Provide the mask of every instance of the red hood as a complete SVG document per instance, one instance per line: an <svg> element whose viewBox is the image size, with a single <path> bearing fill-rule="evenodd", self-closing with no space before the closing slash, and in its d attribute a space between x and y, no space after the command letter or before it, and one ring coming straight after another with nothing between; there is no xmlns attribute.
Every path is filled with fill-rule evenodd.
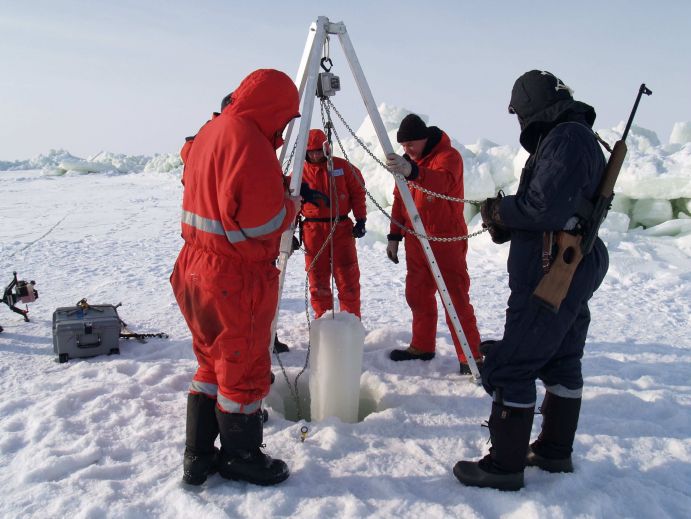
<svg viewBox="0 0 691 519"><path fill-rule="evenodd" d="M249 74L232 94L232 100L223 113L228 113L252 120L257 124L264 135L273 143L276 132L282 132L292 119L299 116L299 95L296 87L292 80L283 72L272 69L259 69Z"/></svg>
<svg viewBox="0 0 691 519"><path fill-rule="evenodd" d="M311 129L308 135L307 150L322 150L322 145L327 139L325 133L320 129Z"/></svg>

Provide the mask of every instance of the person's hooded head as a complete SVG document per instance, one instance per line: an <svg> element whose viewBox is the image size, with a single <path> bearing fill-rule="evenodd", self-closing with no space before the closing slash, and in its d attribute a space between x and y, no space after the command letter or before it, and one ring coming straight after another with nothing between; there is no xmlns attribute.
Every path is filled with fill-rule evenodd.
<svg viewBox="0 0 691 519"><path fill-rule="evenodd" d="M308 134L308 138L306 150L306 161L312 163L319 163L327 161L324 151L324 144L327 142L327 138L324 132L320 129L311 129Z"/></svg>
<svg viewBox="0 0 691 519"><path fill-rule="evenodd" d="M299 94L294 82L283 72L272 69L259 69L249 74L232 93L225 97L222 102L222 114L228 112L254 121L262 132L276 149L283 144L282 133L289 122L299 116Z"/></svg>
<svg viewBox="0 0 691 519"><path fill-rule="evenodd" d="M509 107L509 113L516 114L521 128L520 142L527 151L533 154L536 150L540 139L559 123L567 121L579 121L592 127L596 116L594 108L579 101L575 101L572 95L573 91L559 78L547 71L532 70L522 75L515 81L512 91Z"/></svg>

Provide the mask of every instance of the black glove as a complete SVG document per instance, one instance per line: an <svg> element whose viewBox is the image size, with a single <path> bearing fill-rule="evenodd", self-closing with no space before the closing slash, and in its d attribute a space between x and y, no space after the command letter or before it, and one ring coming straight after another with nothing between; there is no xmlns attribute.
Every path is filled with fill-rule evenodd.
<svg viewBox="0 0 691 519"><path fill-rule="evenodd" d="M354 238L361 238L366 234L366 230L365 226L366 222L366 219L357 219L355 224L352 230L352 234Z"/></svg>
<svg viewBox="0 0 691 519"><path fill-rule="evenodd" d="M484 227L489 227L497 224L501 224L501 218L499 212L499 206L502 196L500 192L497 197L488 198L481 204L480 211Z"/></svg>
<svg viewBox="0 0 691 519"><path fill-rule="evenodd" d="M397 264L399 263L398 254L398 250L400 242L399 240L393 240L389 239L386 250L387 257L394 263Z"/></svg>
<svg viewBox="0 0 691 519"><path fill-rule="evenodd" d="M484 356L487 356L495 345L496 345L498 341L496 340L485 340L480 343L479 348L480 353Z"/></svg>
<svg viewBox="0 0 691 519"><path fill-rule="evenodd" d="M310 203L318 207L320 201L323 202L326 207L330 207L330 201L329 197L325 194L317 190L311 189L306 182L301 182L300 194L303 199L304 203Z"/></svg>
<svg viewBox="0 0 691 519"><path fill-rule="evenodd" d="M503 223L499 211L500 202L504 194L500 191L497 197L491 198L487 198L480 207L480 211L483 222L483 227L488 229L493 242L499 244L505 243L511 239L511 232Z"/></svg>

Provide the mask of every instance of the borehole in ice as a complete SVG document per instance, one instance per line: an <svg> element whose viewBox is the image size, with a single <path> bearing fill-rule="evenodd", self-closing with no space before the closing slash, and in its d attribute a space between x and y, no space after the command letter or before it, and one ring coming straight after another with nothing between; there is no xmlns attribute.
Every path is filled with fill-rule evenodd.
<svg viewBox="0 0 691 519"><path fill-rule="evenodd" d="M275 382L271 387L269 395L264 400L264 405L283 415L286 420L297 422L301 420L311 422L309 379L309 370L305 371L299 378L297 382L297 401L294 394L295 379L300 370L293 368L286 369L286 374L293 390L290 389L285 377L280 369L274 368ZM358 422L363 421L368 415L385 410L382 406L374 388L367 384L363 376L360 383Z"/></svg>

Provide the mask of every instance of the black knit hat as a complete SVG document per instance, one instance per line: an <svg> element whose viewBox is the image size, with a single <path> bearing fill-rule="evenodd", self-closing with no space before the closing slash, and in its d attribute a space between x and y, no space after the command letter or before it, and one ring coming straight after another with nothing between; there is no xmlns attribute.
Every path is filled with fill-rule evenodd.
<svg viewBox="0 0 691 519"><path fill-rule="evenodd" d="M397 142L399 143L424 139L428 137L428 129L424 121L418 116L418 115L410 113L401 122L397 134Z"/></svg>

